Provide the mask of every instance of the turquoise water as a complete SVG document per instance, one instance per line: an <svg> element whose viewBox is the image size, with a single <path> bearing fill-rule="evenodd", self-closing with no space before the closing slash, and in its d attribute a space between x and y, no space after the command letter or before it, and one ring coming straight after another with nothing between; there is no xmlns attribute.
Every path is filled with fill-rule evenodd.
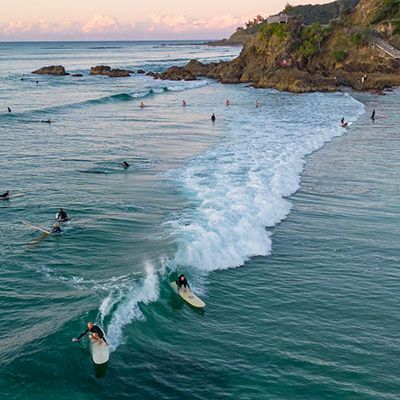
<svg viewBox="0 0 400 400"><path fill-rule="evenodd" d="M398 283L396 270L399 263L398 226L398 201L399 152L397 148L399 92L384 96L337 94L293 95L201 80L194 82L163 82L140 76L118 80L86 76L90 66L102 63L120 67L160 70L174 63L182 64L195 56L203 60L229 59L237 55L237 49L204 47L194 43L81 43L1 44L0 70L1 132L0 191L9 189L26 196L0 204L0 339L0 395L6 399L87 399L95 396L106 399L225 399L398 399ZM94 369L86 340L77 346L69 340L81 332L89 319L103 326L113 350L107 369ZM181 302L168 287L169 276L184 270L197 293L208 303L204 312L197 312ZM22 225L21 219L48 229L59 207L65 207L72 219L61 236L46 238ZM30 76L30 70L58 62L71 71L85 73L85 78ZM342 116L354 122L345 133L337 124ZM376 107L378 117L373 125L369 119L370 110ZM132 165L127 171L119 166L124 159ZM218 116L215 125L209 120L212 111ZM49 117L55 122L50 125L39 122ZM142 99L148 107L142 110L137 106ZM232 106L224 107L224 98L230 98ZM262 106L257 110L254 105L258 98ZM180 107L184 98L189 107Z"/></svg>

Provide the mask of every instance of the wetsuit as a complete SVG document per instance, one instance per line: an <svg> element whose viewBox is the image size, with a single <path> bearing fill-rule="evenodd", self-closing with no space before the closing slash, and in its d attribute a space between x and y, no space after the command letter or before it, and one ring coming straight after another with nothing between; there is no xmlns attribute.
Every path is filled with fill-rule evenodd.
<svg viewBox="0 0 400 400"><path fill-rule="evenodd" d="M212 121L215 122L216 118L214 114L213 114L211 118Z"/></svg>
<svg viewBox="0 0 400 400"><path fill-rule="evenodd" d="M341 124L344 124L344 116L341 120Z"/></svg>
<svg viewBox="0 0 400 400"><path fill-rule="evenodd" d="M371 117L372 121L376 120L375 119L375 110L373 110Z"/></svg>
<svg viewBox="0 0 400 400"><path fill-rule="evenodd" d="M57 219L62 221L66 221L68 218L68 217L65 211L59 211L59 213L57 215Z"/></svg>
<svg viewBox="0 0 400 400"><path fill-rule="evenodd" d="M5 192L4 194L0 195L1 198L5 198L9 197L9 191Z"/></svg>
<svg viewBox="0 0 400 400"><path fill-rule="evenodd" d="M184 287L190 289L190 287L186 278L184 275L180 275L176 281L176 283L179 291L182 287Z"/></svg>
<svg viewBox="0 0 400 400"><path fill-rule="evenodd" d="M107 343L106 339L105 339L103 331L97 326L95 325L93 325L91 329L87 328L77 339L78 341L89 332L94 333L95 333L106 343Z"/></svg>
<svg viewBox="0 0 400 400"><path fill-rule="evenodd" d="M55 234L60 233L62 233L62 229L59 227L53 227L51 231L51 233Z"/></svg>

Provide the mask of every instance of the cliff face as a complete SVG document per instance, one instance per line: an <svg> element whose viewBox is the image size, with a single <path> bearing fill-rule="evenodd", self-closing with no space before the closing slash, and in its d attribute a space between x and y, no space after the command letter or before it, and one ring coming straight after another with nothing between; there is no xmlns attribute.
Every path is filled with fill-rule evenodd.
<svg viewBox="0 0 400 400"><path fill-rule="evenodd" d="M222 63L211 68L207 75L219 79L224 83L250 82L258 87L268 87L297 92L320 90L333 91L339 86L344 85L357 89L382 89L386 87L400 85L400 59L396 60L372 44L378 32L387 40L393 40L396 34L394 29L400 10L397 6L400 0L361 0L351 13L344 15L327 26L316 23L305 27L299 19L293 18L288 25L274 24L265 25L256 35L247 41L239 57L232 62ZM361 79L367 73L368 79Z"/></svg>

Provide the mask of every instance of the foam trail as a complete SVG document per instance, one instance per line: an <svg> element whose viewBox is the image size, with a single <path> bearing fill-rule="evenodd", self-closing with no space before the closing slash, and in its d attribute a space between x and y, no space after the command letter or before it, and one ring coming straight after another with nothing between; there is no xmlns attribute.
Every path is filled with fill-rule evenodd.
<svg viewBox="0 0 400 400"><path fill-rule="evenodd" d="M135 285L131 288L126 297L118 306L116 310L113 314L107 330L107 336L111 351L115 351L118 346L123 342L123 330L125 326L129 324L134 320L138 320L143 318L143 315L139 307L139 303L147 304L158 299L159 291L159 281L158 276L152 265L147 264L145 269L146 275L142 285Z"/></svg>
<svg viewBox="0 0 400 400"><path fill-rule="evenodd" d="M305 163L305 156L322 147L324 143L345 132L339 125L338 111L345 110L350 119L354 120L364 112L363 105L347 95L338 95L315 94L300 96L278 94L269 101L275 100L276 106L282 113L276 117L268 112L230 114L227 137L215 148L189 162L185 170L177 172L174 178L182 188L185 196L192 199L192 206L183 212L180 218L174 219L168 223L178 243L178 249L174 260L177 265L189 266L203 273L214 270L240 266L252 256L270 254L272 244L270 234L266 229L275 225L284 219L290 211L291 203L285 198L299 189L301 173ZM287 121L284 121L286 115L290 115Z"/></svg>

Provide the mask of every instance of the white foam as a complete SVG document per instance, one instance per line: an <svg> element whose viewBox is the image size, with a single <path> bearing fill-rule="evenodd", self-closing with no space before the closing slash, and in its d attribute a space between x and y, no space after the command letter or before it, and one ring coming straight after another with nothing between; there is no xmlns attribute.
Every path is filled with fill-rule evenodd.
<svg viewBox="0 0 400 400"><path fill-rule="evenodd" d="M192 267L203 272L239 266L253 256L269 254L272 246L270 234L265 228L274 226L287 216L291 208L290 202L285 198L294 193L299 188L300 176L304 166L304 157L323 146L325 142L345 132L339 125L341 116L340 110L346 111L347 119L356 119L363 111L363 106L348 95L343 96L315 94L286 98L281 94L274 94L276 103L274 109L282 112L278 115L262 110L256 114L232 112L228 117L227 136L219 146L192 160L183 171L176 173L175 179L181 186L187 197L192 198L192 207L188 208L180 217L169 222L170 227L179 244L175 259L177 265Z"/></svg>
<svg viewBox="0 0 400 400"><path fill-rule="evenodd" d="M146 274L143 284L134 284L124 298L119 304L112 316L111 320L108 326L107 336L111 351L114 351L123 341L123 330L125 326L135 320L143 319L143 315L139 307L139 303L147 304L157 300L159 292L159 283L158 276L153 266L147 263L145 270ZM109 300L105 299L106 302L104 308L108 308Z"/></svg>

